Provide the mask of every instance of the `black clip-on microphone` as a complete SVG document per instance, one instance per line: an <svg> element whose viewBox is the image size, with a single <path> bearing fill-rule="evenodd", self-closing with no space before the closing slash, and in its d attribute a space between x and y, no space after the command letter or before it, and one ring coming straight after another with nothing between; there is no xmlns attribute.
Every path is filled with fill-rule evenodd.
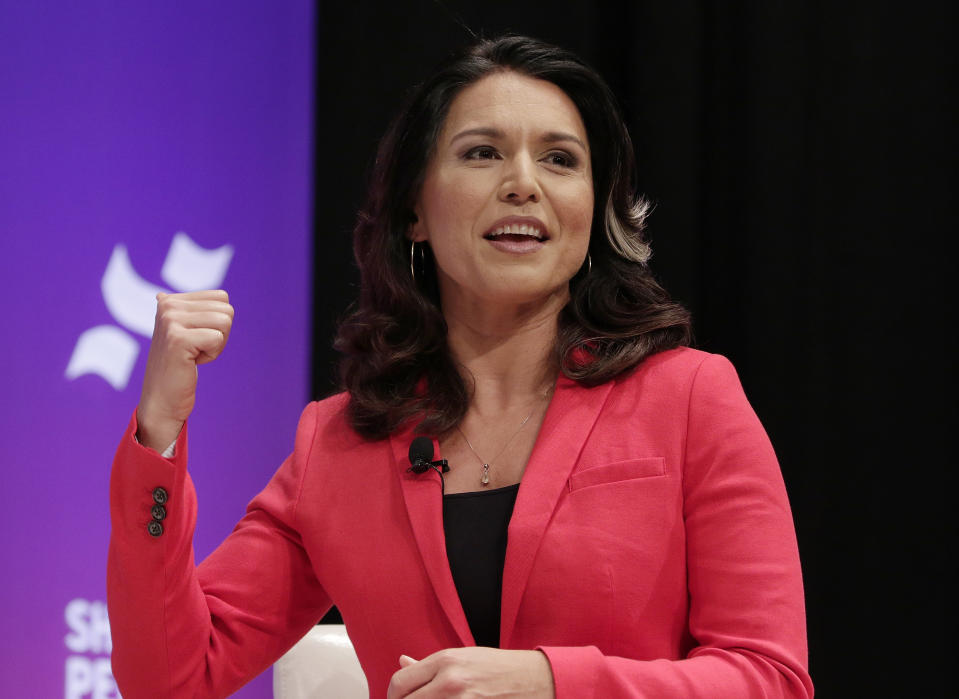
<svg viewBox="0 0 959 699"><path fill-rule="evenodd" d="M435 470L441 477L441 485L446 486L441 474L449 472L450 468L446 459L433 460L434 453L432 440L428 437L424 436L419 436L413 439L409 449L409 458L411 465L408 470L415 474L421 474L425 472L429 469Z"/></svg>

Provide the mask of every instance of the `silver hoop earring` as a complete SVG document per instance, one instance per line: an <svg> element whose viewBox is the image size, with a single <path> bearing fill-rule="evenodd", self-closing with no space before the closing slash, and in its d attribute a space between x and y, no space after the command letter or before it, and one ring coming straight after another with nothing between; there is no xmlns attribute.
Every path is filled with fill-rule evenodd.
<svg viewBox="0 0 959 699"><path fill-rule="evenodd" d="M415 284L417 280L415 269L416 245L416 241L411 241L410 256L410 267L411 277ZM421 272L421 276L425 274L426 269L425 248L425 242L419 247L419 253Z"/></svg>
<svg viewBox="0 0 959 699"><path fill-rule="evenodd" d="M587 252L587 256L583 264L577 272L576 275L578 278L581 274L582 276L581 278L589 277L588 276L591 270L591 256L589 252ZM587 268L586 274L582 274L582 267L585 265Z"/></svg>

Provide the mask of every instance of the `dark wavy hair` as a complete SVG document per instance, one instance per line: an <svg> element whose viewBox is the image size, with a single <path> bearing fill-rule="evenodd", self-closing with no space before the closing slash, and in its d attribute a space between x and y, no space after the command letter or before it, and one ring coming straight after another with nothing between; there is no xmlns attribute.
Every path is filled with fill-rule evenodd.
<svg viewBox="0 0 959 699"><path fill-rule="evenodd" d="M492 40L482 40L447 60L429 79L414 89L381 141L364 205L354 231L354 252L361 276L360 296L340 326L334 347L341 353L340 380L349 397L348 416L355 431L368 438L383 438L412 419L420 420L419 429L428 434L443 434L463 420L472 393L448 348L446 323L441 312L433 258L426 243L417 257L416 280L411 274L410 225L414 221L413 206L424 179L426 168L452 101L463 88L494 72L509 71L550 82L561 88L576 105L583 120L590 145L595 205L589 247L590 269L581 269L570 282L570 300L561 313L554 352L564 374L584 385L599 385L629 370L656 352L690 343L690 314L671 299L646 266L651 251L642 234L649 204L634 191L634 151L615 97L597 73L571 52L527 37L506 36Z"/></svg>

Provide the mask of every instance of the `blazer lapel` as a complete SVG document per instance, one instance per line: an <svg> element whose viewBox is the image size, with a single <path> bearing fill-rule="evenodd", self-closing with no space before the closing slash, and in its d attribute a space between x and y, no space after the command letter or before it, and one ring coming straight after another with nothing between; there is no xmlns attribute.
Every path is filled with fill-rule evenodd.
<svg viewBox="0 0 959 699"><path fill-rule="evenodd" d="M422 557L424 566L439 602L464 647L475 644L452 578L446 550L442 513L442 498L440 477L433 469L421 474L410 473L408 450L415 433L410 429L390 437L391 445L413 534ZM434 454L439 455L439 445L434 438Z"/></svg>
<svg viewBox="0 0 959 699"><path fill-rule="evenodd" d="M503 579L500 642L501 648L509 648L520 604L534 559L547 526L573 467L608 395L614 382L610 381L594 388L585 388L561 375L524 473L509 527L507 549Z"/></svg>

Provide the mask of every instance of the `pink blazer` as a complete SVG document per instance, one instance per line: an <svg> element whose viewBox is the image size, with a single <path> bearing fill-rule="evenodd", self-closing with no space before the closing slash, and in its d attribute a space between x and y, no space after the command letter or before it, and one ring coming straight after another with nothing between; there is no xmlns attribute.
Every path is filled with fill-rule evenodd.
<svg viewBox="0 0 959 699"><path fill-rule="evenodd" d="M503 582L500 647L543 650L550 660L559 699L634 697L811 697L813 691L808 673L802 581L793 523L776 457L727 359L682 348L653 356L628 376L590 389L560 377L521 485L510 524ZM474 644L448 566L444 543L439 475L408 473L411 430L374 443L357 437L344 418L345 395L308 405L301 418L293 451L224 543L196 568L191 547L197 500L188 473L185 429L174 458L166 459L134 442L135 417L118 448L111 480L112 533L107 574L115 676L124 697L223 697L266 668L335 604L340 610L374 696L383 698L401 653L418 658L444 648ZM163 535L151 536L146 529L157 485L168 493Z"/></svg>

